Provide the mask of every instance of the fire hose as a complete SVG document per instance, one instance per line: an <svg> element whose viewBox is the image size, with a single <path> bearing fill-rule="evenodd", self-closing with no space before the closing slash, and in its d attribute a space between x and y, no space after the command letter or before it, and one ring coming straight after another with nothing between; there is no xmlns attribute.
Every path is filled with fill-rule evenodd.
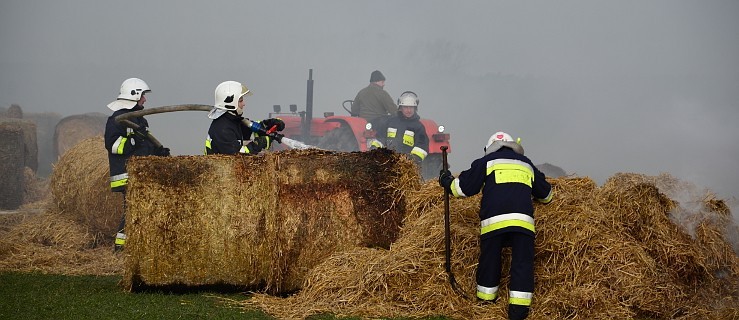
<svg viewBox="0 0 739 320"><path fill-rule="evenodd" d="M182 111L208 111L212 110L213 106L197 104L186 104L182 105L177 105L148 108L141 110L129 112L118 116L115 119L116 122L138 131L139 126L128 119L154 114ZM260 134L268 136L276 141L294 149L306 149L315 147L306 144L286 137L280 133L274 132L273 128L265 129L260 123L244 118L241 122L252 130ZM157 147L162 147L162 145L151 133L146 131L147 139L153 143Z"/></svg>

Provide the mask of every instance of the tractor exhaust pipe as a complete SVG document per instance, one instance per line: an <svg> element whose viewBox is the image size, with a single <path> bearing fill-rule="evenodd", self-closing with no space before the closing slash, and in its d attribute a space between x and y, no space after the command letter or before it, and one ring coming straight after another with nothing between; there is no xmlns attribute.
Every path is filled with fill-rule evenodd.
<svg viewBox="0 0 739 320"><path fill-rule="evenodd" d="M303 140L309 140L311 129L312 120L313 112L313 90L314 82L312 78L312 69L309 69L309 77L307 81L306 107L305 122L302 127L302 133Z"/></svg>

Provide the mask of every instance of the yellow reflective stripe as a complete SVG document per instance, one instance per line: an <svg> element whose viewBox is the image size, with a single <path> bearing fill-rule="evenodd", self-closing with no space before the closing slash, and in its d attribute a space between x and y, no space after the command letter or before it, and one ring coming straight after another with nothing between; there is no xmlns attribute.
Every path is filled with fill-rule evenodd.
<svg viewBox="0 0 739 320"><path fill-rule="evenodd" d="M487 166L487 176L494 172L495 176L494 176L496 184L509 183L520 183L525 184L531 188L534 180L533 168L527 163L522 161L511 159L497 159L495 160L488 161Z"/></svg>
<svg viewBox="0 0 739 320"><path fill-rule="evenodd" d="M460 186L460 183L459 178L455 178L453 181L450 190L451 188L452 194L456 197L466 197L466 196L463 192Z"/></svg>
<svg viewBox="0 0 739 320"><path fill-rule="evenodd" d="M212 150L212 145L211 147L212 140L208 134L206 138L205 145L204 154L208 154L208 150Z"/></svg>
<svg viewBox="0 0 739 320"><path fill-rule="evenodd" d="M390 138L395 138L397 133L397 129L395 128L388 128L387 131L387 137Z"/></svg>
<svg viewBox="0 0 739 320"><path fill-rule="evenodd" d="M413 131L407 130L404 132L403 139L403 144L410 146L412 146L415 144L414 141L414 137L415 133Z"/></svg>
<svg viewBox="0 0 739 320"><path fill-rule="evenodd" d="M427 155L427 152L421 148L417 147L415 147L411 150L411 154L417 155L421 160L424 160Z"/></svg>
<svg viewBox="0 0 739 320"><path fill-rule="evenodd" d="M495 216L481 221L481 235L493 231L513 226L522 227L535 233L534 220L530 215L519 213L509 213Z"/></svg>
<svg viewBox="0 0 739 320"><path fill-rule="evenodd" d="M250 153L250 151L246 146L242 146L239 151L239 153L243 153L246 154Z"/></svg>
<svg viewBox="0 0 739 320"><path fill-rule="evenodd" d="M115 240L115 244L118 245L125 245L126 239L124 238L116 238Z"/></svg>
<svg viewBox="0 0 739 320"><path fill-rule="evenodd" d="M383 145L379 140L375 139L371 139L370 147L371 146L376 148L380 148L384 146Z"/></svg>
<svg viewBox="0 0 739 320"><path fill-rule="evenodd" d="M486 287L479 285L477 285L477 297L483 300L484 300L490 301L495 300L496 296L497 298L498 286L490 288L491 287Z"/></svg>
<svg viewBox="0 0 739 320"><path fill-rule="evenodd" d="M127 185L128 175L127 173L117 175L113 176L110 177L110 184L111 188L113 188Z"/></svg>
<svg viewBox="0 0 739 320"><path fill-rule="evenodd" d="M543 199L538 199L536 200L542 203L546 203L544 204L551 202L551 201L553 197L553 190L550 190L549 194Z"/></svg>
<svg viewBox="0 0 739 320"><path fill-rule="evenodd" d="M532 301L532 296L534 295L530 292L515 291L511 290L510 292L509 303L510 304L525 306L530 306Z"/></svg>
<svg viewBox="0 0 739 320"><path fill-rule="evenodd" d="M123 154L125 145L128 139L127 137L123 137L121 136L114 142L111 151L114 154Z"/></svg>

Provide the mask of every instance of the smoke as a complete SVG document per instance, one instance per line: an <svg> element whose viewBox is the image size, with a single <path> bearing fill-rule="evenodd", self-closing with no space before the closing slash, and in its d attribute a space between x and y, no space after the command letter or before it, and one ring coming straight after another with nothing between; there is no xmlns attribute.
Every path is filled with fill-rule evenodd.
<svg viewBox="0 0 739 320"><path fill-rule="evenodd" d="M721 207L712 207L712 204L720 203L720 201L712 191L706 188L702 188L688 182L682 182L670 185L663 181L657 181L656 186L671 199L677 202L677 206L671 211L669 217L672 222L681 227L694 239L696 238L696 228L702 223L707 222L716 226L721 226L721 233L727 242L731 245L734 252L739 255L739 219L737 219L737 211L739 208L736 199L724 200L723 201L729 211L724 218L724 213L720 212Z"/></svg>

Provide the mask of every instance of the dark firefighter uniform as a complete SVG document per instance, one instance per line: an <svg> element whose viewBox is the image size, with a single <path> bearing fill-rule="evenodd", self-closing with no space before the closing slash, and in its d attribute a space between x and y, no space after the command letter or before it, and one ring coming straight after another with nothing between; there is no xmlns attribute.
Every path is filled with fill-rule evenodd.
<svg viewBox="0 0 739 320"><path fill-rule="evenodd" d="M120 250L125 244L126 236L124 232L126 204L125 205L126 188L128 181L128 174L126 168L126 163L131 156L145 156L152 155L158 152L157 148L147 139L143 135L148 129L148 121L143 117L135 117L128 120L139 126L139 133L135 133L134 130L116 122L115 118L120 115L135 111L142 110L143 106L137 105L130 109L121 109L116 111L107 119L104 140L108 154L110 177L110 182L111 192L123 192L123 206L124 214L121 219L115 241L115 246L116 250Z"/></svg>
<svg viewBox="0 0 739 320"><path fill-rule="evenodd" d="M225 112L223 115L213 120L208 131L208 135L206 139L204 154L235 154L239 153L246 154L256 154L265 149L269 149L272 140L267 136L258 136L256 133L256 128L253 130L242 122L243 117L235 115L231 112ZM267 128L282 122L281 120L273 119L267 119L258 124ZM251 141L252 133L254 133L255 139ZM284 128L284 122L281 127ZM245 144L244 141L250 141Z"/></svg>
<svg viewBox="0 0 739 320"><path fill-rule="evenodd" d="M533 165L530 159L510 148L503 147L494 152L491 152L473 162L468 170L462 172L448 187L455 197L473 196L482 190L481 206L479 216L481 221L480 230L480 254L477 272L477 298L487 301L496 301L501 274L501 251L504 246L512 246L512 257L510 275L509 317L513 319L526 319L531 304L534 287L534 243L535 229L532 196L542 203L549 203L552 198L551 186L545 179L545 175Z"/></svg>
<svg viewBox="0 0 739 320"><path fill-rule="evenodd" d="M404 117L402 112L398 111L398 116L394 117L388 117L386 122L383 124L378 121L378 135L379 142L382 142L386 148L396 151L400 153L409 154L414 161L419 164L428 156L429 140L424 126L420 121L420 117L416 112L409 118ZM371 146L376 148L384 146L383 144L372 141ZM384 130L385 134L381 134Z"/></svg>
<svg viewBox="0 0 739 320"><path fill-rule="evenodd" d="M154 155L156 147L149 140L135 134L134 130L116 122L115 118L120 115L135 111L142 110L143 106L137 105L131 109L122 109L114 112L107 120L105 132L105 146L108 152L108 156L110 172L110 187L113 192L124 192L128 181L128 175L126 169L126 163L129 158L134 155L141 156ZM148 121L143 117L136 117L129 120L140 127L139 131L146 132L148 128Z"/></svg>

